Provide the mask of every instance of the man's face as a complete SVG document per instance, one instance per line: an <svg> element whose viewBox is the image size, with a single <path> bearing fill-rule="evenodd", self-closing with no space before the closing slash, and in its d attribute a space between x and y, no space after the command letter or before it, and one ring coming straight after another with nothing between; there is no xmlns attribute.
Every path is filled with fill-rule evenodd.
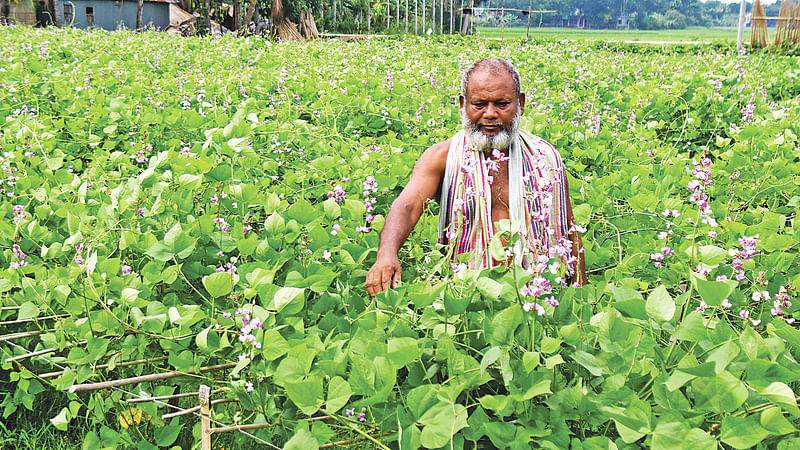
<svg viewBox="0 0 800 450"><path fill-rule="evenodd" d="M518 133L520 117L524 109L525 98L523 93L516 97L513 77L508 72L493 73L486 71L479 71L472 74L467 85L467 95L459 97L463 124L469 140L476 150L487 151L493 148L507 149Z"/></svg>

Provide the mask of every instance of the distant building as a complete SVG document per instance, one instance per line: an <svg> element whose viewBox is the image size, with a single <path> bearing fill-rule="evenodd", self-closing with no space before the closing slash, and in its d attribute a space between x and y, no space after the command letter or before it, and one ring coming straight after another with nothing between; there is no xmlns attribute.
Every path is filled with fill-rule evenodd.
<svg viewBox="0 0 800 450"><path fill-rule="evenodd" d="M0 0L0 22L10 24L25 24L32 25L36 24L36 7L33 3L25 2L26 1L15 2L11 0Z"/></svg>
<svg viewBox="0 0 800 450"><path fill-rule="evenodd" d="M63 13L62 22L63 26L71 26L77 28L87 28L94 27L112 31L123 28L136 29L137 0L53 0L61 3L61 9ZM142 15L142 27L166 30L170 25L170 3L177 3L177 0L144 0Z"/></svg>
<svg viewBox="0 0 800 450"><path fill-rule="evenodd" d="M617 17L616 28L619 29L624 29L628 30L629 28L629 20L628 16L624 15L622 15Z"/></svg>

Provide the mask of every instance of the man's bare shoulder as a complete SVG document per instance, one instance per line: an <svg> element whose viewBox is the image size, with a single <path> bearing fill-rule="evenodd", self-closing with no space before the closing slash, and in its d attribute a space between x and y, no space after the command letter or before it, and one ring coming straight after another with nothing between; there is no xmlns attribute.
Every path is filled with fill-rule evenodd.
<svg viewBox="0 0 800 450"><path fill-rule="evenodd" d="M419 163L431 166L443 172L446 165L447 157L451 144L453 138L450 138L442 142L437 143L425 150L419 160Z"/></svg>

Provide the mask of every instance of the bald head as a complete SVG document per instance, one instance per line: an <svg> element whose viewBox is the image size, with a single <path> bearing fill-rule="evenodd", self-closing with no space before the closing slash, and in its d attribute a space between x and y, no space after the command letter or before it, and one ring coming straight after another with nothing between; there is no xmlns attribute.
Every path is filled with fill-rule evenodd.
<svg viewBox="0 0 800 450"><path fill-rule="evenodd" d="M521 83L519 74L517 70L511 63L504 59L500 58L486 58L478 61L471 65L463 74L461 84L461 96L467 98L467 90L470 80L475 73L484 73L496 76L511 76L514 84L515 97L519 97L521 90Z"/></svg>

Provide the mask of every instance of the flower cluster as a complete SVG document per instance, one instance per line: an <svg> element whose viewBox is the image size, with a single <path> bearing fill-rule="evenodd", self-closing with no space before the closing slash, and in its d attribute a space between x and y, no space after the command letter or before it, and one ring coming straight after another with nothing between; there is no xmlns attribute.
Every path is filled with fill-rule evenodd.
<svg viewBox="0 0 800 450"><path fill-rule="evenodd" d="M794 317L788 316L788 310L792 308L792 304L788 292L789 289L785 286L781 286L778 293L775 295L775 299L773 302L773 306L770 310L771 316L780 316L788 323L792 325L795 321Z"/></svg>
<svg viewBox="0 0 800 450"><path fill-rule="evenodd" d="M371 176L367 176L365 180L362 184L363 189L364 203L366 214L365 219L368 225L356 227L356 231L366 233L371 231L369 224L370 224L374 221L375 217L373 213L375 204L377 200L374 196L378 189L378 182Z"/></svg>
<svg viewBox="0 0 800 450"><path fill-rule="evenodd" d="M662 262L666 256L672 256L676 253L672 248L667 245L661 246L660 252L652 253L650 254L650 258L654 263L654 267L658 268L662 267Z"/></svg>
<svg viewBox="0 0 800 450"><path fill-rule="evenodd" d="M337 202L343 202L347 194L343 189L341 185L337 184L333 189L334 190L329 190L327 194L327 198L333 198Z"/></svg>
<svg viewBox="0 0 800 450"><path fill-rule="evenodd" d="M28 218L28 216L24 209L27 208L23 205L15 205L12 209L14 216L12 220L15 224L19 224L19 223Z"/></svg>
<svg viewBox="0 0 800 450"><path fill-rule="evenodd" d="M745 278L745 274L742 268L745 260L749 260L759 252L756 249L757 241L760 235L756 234L755 236L749 237L745 236L739 239L738 241L742 248L741 250L735 249L730 249L729 253L733 258L731 265L733 269L733 276L739 281L743 281Z"/></svg>
<svg viewBox="0 0 800 450"><path fill-rule="evenodd" d="M700 209L700 215L703 217L709 216L712 212L708 203L709 198L705 191L707 185L713 184L713 179L711 179L711 161L708 157L704 157L700 162L693 161L694 167L691 173L695 178L688 183L687 188L692 194L690 198L692 202L696 204Z"/></svg>
<svg viewBox="0 0 800 450"><path fill-rule="evenodd" d="M360 412L356 415L356 414L354 410L355 409L346 409L345 414L349 417L351 417L355 415L359 421L360 422L365 422L366 420L366 409L362 408L361 412Z"/></svg>
<svg viewBox="0 0 800 450"><path fill-rule="evenodd" d="M217 217L213 219L213 221L219 227L220 231L226 233L230 231L229 225L224 218L220 217Z"/></svg>
<svg viewBox="0 0 800 450"><path fill-rule="evenodd" d="M216 268L216 272L226 272L230 274L235 274L237 270L235 264L238 260L237 256L233 256L229 258L229 262Z"/></svg>
<svg viewBox="0 0 800 450"><path fill-rule="evenodd" d="M550 280L540 276L535 276L530 282L525 284L520 290L520 294L526 297L531 298L539 297L552 293L552 286ZM537 314L541 316L545 313L544 307L535 301L522 303L523 309L527 312L535 310ZM560 304L552 295L543 299L544 303L552 307L556 307Z"/></svg>
<svg viewBox="0 0 800 450"><path fill-rule="evenodd" d="M240 318L242 325L240 329L241 333L238 338L240 342L252 344L255 349L260 349L262 345L256 339L252 332L258 329L263 329L264 325L258 317L251 317L251 310L244 308L238 308L233 315L237 318ZM226 312L222 314L224 318L231 318L233 314ZM240 360L245 359L247 355L243 353L239 357Z"/></svg>
<svg viewBox="0 0 800 450"><path fill-rule="evenodd" d="M13 256L15 260L11 262L9 268L12 269L16 269L20 267L29 265L26 259L28 255L23 252L18 244L12 244L12 250Z"/></svg>

